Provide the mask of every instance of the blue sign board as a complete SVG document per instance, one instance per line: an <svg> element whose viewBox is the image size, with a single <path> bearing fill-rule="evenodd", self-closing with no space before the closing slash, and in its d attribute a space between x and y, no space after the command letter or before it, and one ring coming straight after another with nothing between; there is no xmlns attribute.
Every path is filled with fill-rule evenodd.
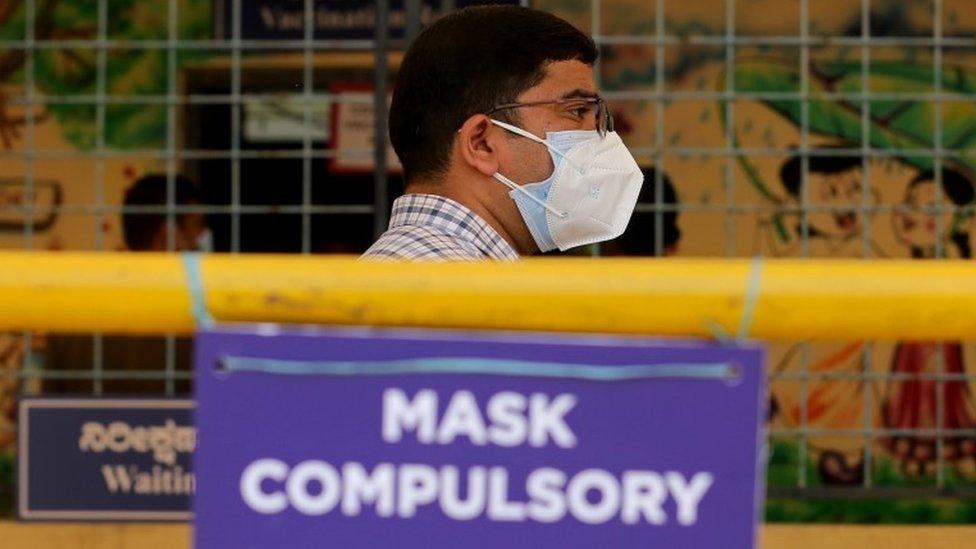
<svg viewBox="0 0 976 549"><path fill-rule="evenodd" d="M196 445L196 429L192 424L193 401L179 399L26 398L19 403L18 512L21 519L55 520L190 520L190 501L197 482L189 460Z"/></svg>
<svg viewBox="0 0 976 549"><path fill-rule="evenodd" d="M237 3L240 7L240 37L246 40L260 40L279 39L300 40L304 38L305 0L215 0L214 6L215 32L217 38L232 39L234 22L233 11ZM376 0L313 0L314 39L323 40L371 40L374 36ZM404 0L389 0L389 37L402 39L404 28ZM443 14L444 0L421 0L420 20L424 27ZM497 4L519 5L519 0L453 0L454 9L479 5Z"/></svg>
<svg viewBox="0 0 976 549"><path fill-rule="evenodd" d="M197 340L198 426L201 433L195 468L204 480L195 498L197 547L644 547L753 548L763 493L760 454L763 398L762 351L752 346L659 341L630 337L365 329L283 329L221 328L201 333Z"/></svg>

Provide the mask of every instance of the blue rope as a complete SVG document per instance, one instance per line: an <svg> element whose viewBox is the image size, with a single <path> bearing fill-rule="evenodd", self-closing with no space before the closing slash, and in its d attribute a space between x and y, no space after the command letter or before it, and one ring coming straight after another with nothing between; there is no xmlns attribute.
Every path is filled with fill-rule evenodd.
<svg viewBox="0 0 976 549"><path fill-rule="evenodd" d="M756 255L751 263L746 293L746 299L744 304L737 337L740 340L746 339L750 333L754 319L756 306L761 287L762 257Z"/></svg>
<svg viewBox="0 0 976 549"><path fill-rule="evenodd" d="M308 361L226 356L220 362L225 372L256 372L286 375L322 375L333 376L419 374L443 374L494 375L577 379L595 381L616 381L655 378L679 378L728 380L739 377L738 368L729 362L696 364L687 363L614 366L598 366L563 363L543 363L520 360L460 357L427 358L380 361Z"/></svg>
<svg viewBox="0 0 976 549"><path fill-rule="evenodd" d="M186 252L181 254L182 263L187 277L187 283L191 304L191 313L198 328L212 326L214 321L207 308L205 298L205 290L202 279L200 267L200 260L201 254L197 253Z"/></svg>
<svg viewBox="0 0 976 549"><path fill-rule="evenodd" d="M737 331L734 335L718 322L712 319L706 319L704 323L706 328L716 340L726 343L736 341L741 341L748 338L754 321L756 308L761 288L761 276L763 264L763 257L757 256L752 259L748 275L742 313Z"/></svg>

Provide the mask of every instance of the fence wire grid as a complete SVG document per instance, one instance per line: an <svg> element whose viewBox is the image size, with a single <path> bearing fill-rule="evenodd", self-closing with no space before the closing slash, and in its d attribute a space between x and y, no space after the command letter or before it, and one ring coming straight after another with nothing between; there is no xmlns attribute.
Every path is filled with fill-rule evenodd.
<svg viewBox="0 0 976 549"><path fill-rule="evenodd" d="M634 216L648 221L645 255L774 256L968 258L976 150L971 146L976 120L966 58L976 52L976 40L959 20L972 3L944 0L917 2L849 2L847 23L833 21L831 4L822 0L781 1L774 11L783 18L763 32L764 0L707 0L692 8L671 0L592 0L523 2L564 16L592 36L603 55L594 70L604 96L624 123L621 132L647 171L646 190ZM385 112L390 85L403 49L421 28L422 18L453 10L455 2L407 0L394 11L386 0L372 2L376 24L370 37L322 38L314 31L317 14L327 2L301 1L301 37L251 37L246 27L246 1L163 0L152 3L155 28L140 28L138 3L97 0L87 9L54 1L22 0L0 6L0 204L1 244L9 249L119 249L121 216L163 216L170 227L192 214L201 215L212 232L212 250L224 252L359 253L386 227L390 202L402 188L386 146L336 146L339 106ZM835 344L774 345L770 370L770 496L894 497L976 493L976 414L965 357L970 344L839 342ZM7 403L19 394L153 392L174 396L190 392L189 342L173 336L140 340L98 334L82 337L25 333L2 335ZM166 177L163 203L124 205L121 193L139 174L153 171ZM261 115L286 129L284 139L248 126ZM933 412L931 420L894 421L898 406ZM201 198L181 204L179 176L196 181ZM47 166L61 166L82 180L53 183ZM580 254L637 253L612 244L587 248ZM373 135L387 135L385 116L365 116ZM923 396L911 403L897 384L913 383ZM179 249L178 232L166 231L165 250ZM912 232L918 223L927 224L931 242ZM901 180L904 197L882 184ZM912 74L895 71L898 65L920 68ZM0 426L13 439L13 421ZM396 33L388 25L393 19L404 24ZM794 165L798 180L782 175ZM49 236L68 220L60 238ZM50 137L55 124L65 137Z"/></svg>

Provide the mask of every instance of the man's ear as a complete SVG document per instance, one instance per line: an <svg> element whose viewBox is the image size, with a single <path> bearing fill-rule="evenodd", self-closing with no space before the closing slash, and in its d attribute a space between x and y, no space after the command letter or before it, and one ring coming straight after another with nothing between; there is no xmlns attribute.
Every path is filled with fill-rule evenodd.
<svg viewBox="0 0 976 549"><path fill-rule="evenodd" d="M486 115L478 114L468 118L457 132L457 143L458 151L462 160L473 169L489 177L499 171L497 140L499 136L498 128L494 125Z"/></svg>

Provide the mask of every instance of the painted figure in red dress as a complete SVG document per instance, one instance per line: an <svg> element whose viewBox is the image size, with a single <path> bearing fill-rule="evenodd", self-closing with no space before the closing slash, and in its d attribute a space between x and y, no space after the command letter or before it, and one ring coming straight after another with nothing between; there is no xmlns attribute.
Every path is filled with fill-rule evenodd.
<svg viewBox="0 0 976 549"><path fill-rule="evenodd" d="M896 377L887 383L886 395L882 404L882 420L884 428L900 430L884 439L884 443L901 462L905 471L910 474L930 474L934 472L938 447L935 429L956 430L976 428L976 409L969 380L962 378L966 371L962 344L955 342L928 342L904 341L897 344L891 364L891 373ZM972 182L959 172L946 168L942 174L941 194L932 171L922 172L909 184L902 207L891 215L895 233L900 242L908 247L913 258L926 259L941 257L968 259L972 257L969 233L975 194ZM942 437L942 452L947 464L976 456L976 437L970 435L953 436ZM937 249L937 241L942 241L941 249ZM935 378L941 374L945 376L941 381Z"/></svg>

